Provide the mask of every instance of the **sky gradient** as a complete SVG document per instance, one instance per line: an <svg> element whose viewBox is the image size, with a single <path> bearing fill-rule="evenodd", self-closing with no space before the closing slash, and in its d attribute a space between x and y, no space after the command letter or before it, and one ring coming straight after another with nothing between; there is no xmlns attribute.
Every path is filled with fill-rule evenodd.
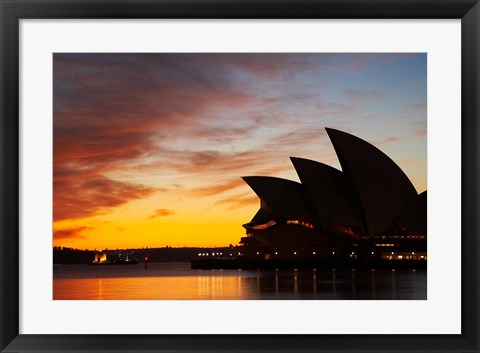
<svg viewBox="0 0 480 353"><path fill-rule="evenodd" d="M289 156L313 159L341 169L324 128L329 127L345 131L366 140L382 150L402 168L419 193L427 189L427 54L87 54L57 54L53 56L54 210L53 245L89 249L105 249L174 246L225 246L237 243L245 233L242 225L251 219L259 207L259 200L241 177L251 175L277 176L299 181Z"/></svg>

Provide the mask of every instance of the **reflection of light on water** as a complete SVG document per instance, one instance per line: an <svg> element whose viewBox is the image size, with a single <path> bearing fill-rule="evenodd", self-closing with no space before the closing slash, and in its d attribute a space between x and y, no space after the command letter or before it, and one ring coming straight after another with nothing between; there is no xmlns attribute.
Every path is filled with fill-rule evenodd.
<svg viewBox="0 0 480 353"><path fill-rule="evenodd" d="M102 300L103 298L103 292L102 279L99 279L98 282L98 300Z"/></svg>
<svg viewBox="0 0 480 353"><path fill-rule="evenodd" d="M372 299L380 300L389 299L426 299L427 281L426 271L401 271L379 270L375 271L327 270L277 270L273 271L265 270L242 271L232 270L191 270L185 266L178 265L174 266L152 264L148 271L144 271L143 267L123 269L106 268L67 267L54 269L53 293L54 299L107 300L169 300L229 300L252 299Z"/></svg>
<svg viewBox="0 0 480 353"><path fill-rule="evenodd" d="M233 287L227 282L233 281L231 277L216 276L199 276L198 279L198 291L199 295L198 299L221 299L225 296L232 296L228 293L229 287ZM184 284L188 285L188 279ZM226 285L224 287L225 281Z"/></svg>
<svg viewBox="0 0 480 353"><path fill-rule="evenodd" d="M199 277L198 278L198 287L199 297L202 298L206 296L207 292L208 285L209 284L205 283L208 279L208 277L205 277L201 276Z"/></svg>
<svg viewBox="0 0 480 353"><path fill-rule="evenodd" d="M114 300L146 300L157 299L161 300L170 299L187 299L191 300L198 299L242 299L243 291L242 278L234 276L210 276L151 277L131 278L110 278L94 279L90 278L70 279L58 279L54 280L54 299Z"/></svg>

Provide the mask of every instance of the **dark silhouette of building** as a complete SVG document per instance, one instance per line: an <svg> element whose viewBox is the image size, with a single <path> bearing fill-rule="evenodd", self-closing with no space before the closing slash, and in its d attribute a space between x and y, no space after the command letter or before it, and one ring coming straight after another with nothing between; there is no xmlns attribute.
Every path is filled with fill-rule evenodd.
<svg viewBox="0 0 480 353"><path fill-rule="evenodd" d="M316 161L290 157L301 183L275 177L255 176L242 177L244 181L250 186L260 199L260 208L251 221L243 225L247 234L241 239L239 256L246 258L269 259L301 259L308 258L343 259L426 260L427 206L427 191L418 194L409 179L397 164L381 151L364 140L342 131L326 128L341 165L342 171Z"/></svg>

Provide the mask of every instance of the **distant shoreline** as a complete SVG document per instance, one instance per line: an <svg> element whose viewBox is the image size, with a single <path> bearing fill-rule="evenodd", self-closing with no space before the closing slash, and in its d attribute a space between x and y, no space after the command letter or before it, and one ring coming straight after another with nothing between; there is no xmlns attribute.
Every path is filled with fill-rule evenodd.
<svg viewBox="0 0 480 353"><path fill-rule="evenodd" d="M137 259L141 264L146 257L149 262L189 262L196 258L199 252L206 253L206 252L227 254L230 253L235 253L235 247L186 247L176 248L172 247L152 248L131 249L99 250L84 250L62 247L53 247L53 264L86 264L91 262L95 259L95 254L101 253L105 253L108 259L112 260L119 259L124 259L127 255L131 259Z"/></svg>

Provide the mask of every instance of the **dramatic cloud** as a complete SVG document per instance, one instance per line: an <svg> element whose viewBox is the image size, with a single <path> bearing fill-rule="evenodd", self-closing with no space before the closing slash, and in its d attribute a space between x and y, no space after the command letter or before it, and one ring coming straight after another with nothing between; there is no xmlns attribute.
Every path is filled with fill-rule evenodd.
<svg viewBox="0 0 480 353"><path fill-rule="evenodd" d="M391 143L395 148L405 136L426 137L426 54L420 54L257 54L169 54L55 53L53 59L53 158L54 222L67 221L81 225L81 219L96 215L108 216L115 209L132 201L141 200L149 204L148 210L157 210L146 219L172 215L171 202L175 201L175 215L194 204L209 210L216 202L223 210L253 207L258 200L240 177L248 175L271 175L295 179L296 175L289 160L290 155L325 161L337 159L323 127L338 128L380 144ZM418 151L410 158L426 158L426 151ZM69 233L80 236L82 229Z"/></svg>
<svg viewBox="0 0 480 353"><path fill-rule="evenodd" d="M76 219L86 217L104 212L108 209L119 206L131 200L142 198L148 196L157 191L155 188L112 180L99 175L93 175L79 179L75 172L69 175L65 175L59 180L54 180L54 219L57 221L68 219Z"/></svg>
<svg viewBox="0 0 480 353"><path fill-rule="evenodd" d="M62 229L58 229L54 230L54 234L53 235L55 240L69 239L76 238L85 238L82 234L83 231L87 231L93 228L85 226L81 226L79 227L68 228Z"/></svg>
<svg viewBox="0 0 480 353"><path fill-rule="evenodd" d="M240 187L245 185L243 181L239 178L236 180L234 180L226 183L203 187L192 190L193 195L204 196L209 196L214 195Z"/></svg>

